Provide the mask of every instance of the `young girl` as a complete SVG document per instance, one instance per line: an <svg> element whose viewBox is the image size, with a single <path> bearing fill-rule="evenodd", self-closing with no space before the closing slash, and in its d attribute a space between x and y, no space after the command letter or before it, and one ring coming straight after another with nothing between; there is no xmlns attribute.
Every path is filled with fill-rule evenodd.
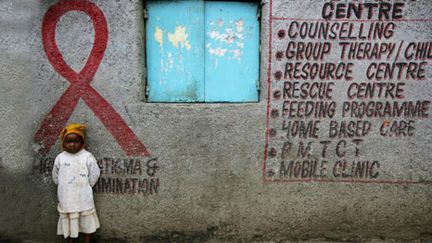
<svg viewBox="0 0 432 243"><path fill-rule="evenodd" d="M60 136L62 144L63 152L58 155L55 160L52 176L55 184L58 184L57 193L59 202L57 208L60 214L57 230L57 235L63 235L71 243L73 238L77 238L79 232L84 233L84 242L90 242L90 234L95 232L99 226L99 222L94 205L92 188L98 180L100 173L95 157L89 152L84 149L85 145L85 125L77 124L71 124L64 128Z"/></svg>

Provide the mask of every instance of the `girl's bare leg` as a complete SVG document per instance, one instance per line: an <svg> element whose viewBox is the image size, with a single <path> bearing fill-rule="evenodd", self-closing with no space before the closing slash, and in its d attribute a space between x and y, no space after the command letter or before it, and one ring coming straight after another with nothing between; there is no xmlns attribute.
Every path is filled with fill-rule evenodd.
<svg viewBox="0 0 432 243"><path fill-rule="evenodd" d="M68 237L67 240L68 243L73 243L73 239L70 237Z"/></svg>

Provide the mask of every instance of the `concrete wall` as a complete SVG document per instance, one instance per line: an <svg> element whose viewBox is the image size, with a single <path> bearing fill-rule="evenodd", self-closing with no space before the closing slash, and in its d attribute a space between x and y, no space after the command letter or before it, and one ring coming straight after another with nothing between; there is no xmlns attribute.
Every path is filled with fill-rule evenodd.
<svg viewBox="0 0 432 243"><path fill-rule="evenodd" d="M56 25L55 13L60 14L62 10L56 10L49 21L43 24L47 11L58 1L0 1L1 22L0 47L1 114L0 123L3 138L0 142L0 239L31 240L44 242L57 240L56 189L50 178L51 163L60 150L56 131L67 121L88 124L88 148L98 158L103 174L96 189L96 203L102 227L97 234L98 239L120 241L165 240L204 241L215 238L227 240L287 240L310 239L335 240L394 239L404 241L420 239L432 241L432 165L431 161L432 133L429 105L432 76L430 62L432 56L431 1L384 1L382 16L384 21L378 22L379 12L376 8L368 19L366 9L372 5L363 5L364 11L360 17L345 15L343 10L330 16L332 7L336 12L337 3L376 3L376 1L334 1L304 0L262 0L261 39L260 101L256 103L232 104L162 104L145 102L145 39L142 1L91 1L97 8L82 1L75 5L63 3L87 12L65 11ZM293 71L295 62L340 67L339 71L346 71L343 78L300 76ZM335 27L335 38L302 38L294 35L301 25L309 28L319 23ZM316 60L305 56L291 57L291 50L299 50L300 43L322 43L323 55ZM390 65L411 65L402 69L400 78L373 76L375 63L386 63ZM323 97L300 97L304 94L293 86L315 82L328 85ZM87 65L88 71L96 71L94 77L74 74L65 67L71 67L77 73L84 67L96 36L97 42L93 62ZM304 114L306 107L303 102L334 106L320 115ZM394 115L377 108L378 102L388 110L394 103L412 110ZM357 91L367 85L383 86L387 92L371 95ZM378 24L386 30L381 38L370 38L364 33ZM286 126L295 124L309 126L309 133L300 135ZM342 43L356 52L353 59L342 55ZM371 43L371 51L365 54L352 43ZM418 45L424 49L426 54L415 57L410 56ZM78 80L91 81L91 88L82 83L80 88L70 84ZM376 111L362 116L361 107L367 105ZM75 87L68 101L61 97L68 88ZM91 15L103 28L94 30ZM104 38L102 16L106 18L107 34ZM343 121L349 128L341 132ZM53 30L56 44L49 37ZM120 116L127 126L114 118ZM96 58L99 52L101 57L99 66ZM56 56L55 44L61 55ZM382 51L378 56L373 48ZM59 62L62 55L66 64Z"/></svg>

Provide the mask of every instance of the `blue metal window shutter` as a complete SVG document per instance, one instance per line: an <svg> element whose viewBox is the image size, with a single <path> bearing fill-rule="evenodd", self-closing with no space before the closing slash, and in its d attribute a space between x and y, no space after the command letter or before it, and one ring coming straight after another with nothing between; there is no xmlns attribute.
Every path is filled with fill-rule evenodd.
<svg viewBox="0 0 432 243"><path fill-rule="evenodd" d="M150 87L149 92L149 101L154 102L199 102L204 100L204 51L202 47L204 40L204 2L200 1L148 1L147 7L148 15L146 34L147 76L147 82Z"/></svg>
<svg viewBox="0 0 432 243"><path fill-rule="evenodd" d="M147 71L148 101L153 102L249 102L258 100L258 92L256 83L259 78L259 23L257 19L257 3L247 2L191 0L187 1L147 1L148 17L146 31Z"/></svg>
<svg viewBox="0 0 432 243"><path fill-rule="evenodd" d="M205 5L205 29L206 33L205 38L206 46L205 57L205 102L249 102L258 100L258 94L256 83L259 78L259 25L257 17L257 4L252 2L216 1L207 1Z"/></svg>

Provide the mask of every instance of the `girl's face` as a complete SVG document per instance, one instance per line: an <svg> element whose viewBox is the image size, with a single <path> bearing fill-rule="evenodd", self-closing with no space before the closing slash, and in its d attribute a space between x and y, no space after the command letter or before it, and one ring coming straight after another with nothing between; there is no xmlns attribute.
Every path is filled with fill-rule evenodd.
<svg viewBox="0 0 432 243"><path fill-rule="evenodd" d="M74 154L80 151L83 147L84 143L82 137L76 134L72 133L70 134L68 134L65 138L63 144L64 149L66 152Z"/></svg>

